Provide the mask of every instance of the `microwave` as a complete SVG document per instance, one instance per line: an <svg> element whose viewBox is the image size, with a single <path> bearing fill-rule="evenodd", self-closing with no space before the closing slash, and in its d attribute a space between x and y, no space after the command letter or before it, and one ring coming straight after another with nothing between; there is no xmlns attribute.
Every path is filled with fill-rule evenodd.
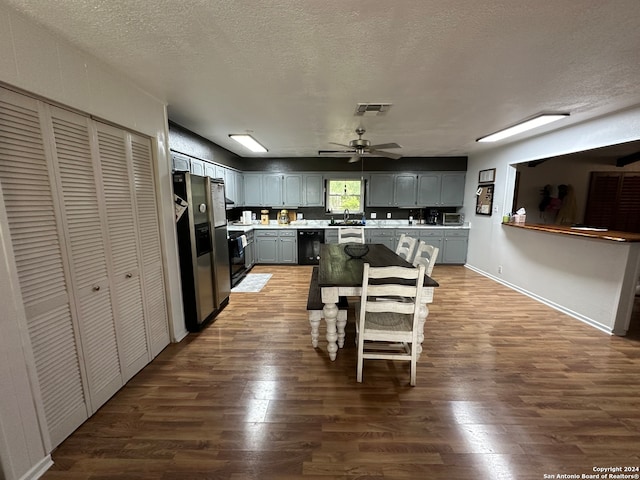
<svg viewBox="0 0 640 480"><path fill-rule="evenodd" d="M463 225L464 219L463 214L459 213L443 213L442 222L443 226L454 226Z"/></svg>

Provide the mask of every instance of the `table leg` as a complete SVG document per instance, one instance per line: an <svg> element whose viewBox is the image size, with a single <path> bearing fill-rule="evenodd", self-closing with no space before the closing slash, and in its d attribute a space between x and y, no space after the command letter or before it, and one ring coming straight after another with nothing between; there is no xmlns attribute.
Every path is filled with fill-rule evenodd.
<svg viewBox="0 0 640 480"><path fill-rule="evenodd" d="M335 303L325 303L323 310L323 314L326 324L326 329L327 347L331 361L335 361L337 354L338 347L336 341L338 337L336 325L337 322L338 308ZM344 338L344 325L342 328Z"/></svg>
<svg viewBox="0 0 640 480"><path fill-rule="evenodd" d="M321 319L321 312L317 311L309 311L309 320L311 328L311 334L312 345L315 349L318 347L319 331L319 327Z"/></svg>
<svg viewBox="0 0 640 480"><path fill-rule="evenodd" d="M336 324L337 328L337 343L339 348L343 348L345 340L345 328L347 321L346 309L338 312Z"/></svg>

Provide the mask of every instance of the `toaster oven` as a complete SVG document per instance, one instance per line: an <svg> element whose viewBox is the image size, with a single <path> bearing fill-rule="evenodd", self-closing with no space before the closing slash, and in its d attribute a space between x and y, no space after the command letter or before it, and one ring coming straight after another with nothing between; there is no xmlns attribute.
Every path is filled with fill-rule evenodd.
<svg viewBox="0 0 640 480"><path fill-rule="evenodd" d="M464 216L460 213L443 213L442 222L443 226L455 226L462 225L464 221Z"/></svg>

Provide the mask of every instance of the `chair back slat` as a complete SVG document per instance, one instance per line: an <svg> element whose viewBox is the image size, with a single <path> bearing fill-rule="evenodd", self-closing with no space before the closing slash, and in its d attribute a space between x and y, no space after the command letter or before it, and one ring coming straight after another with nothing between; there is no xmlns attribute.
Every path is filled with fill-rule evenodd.
<svg viewBox="0 0 640 480"><path fill-rule="evenodd" d="M439 251L439 248L429 245L425 242L421 240L418 245L413 262L412 262L414 266L423 265L425 266L426 275L431 276Z"/></svg>
<svg viewBox="0 0 640 480"><path fill-rule="evenodd" d="M363 244L365 243L364 228L362 227L339 227L338 232L338 244L349 243L356 243Z"/></svg>
<svg viewBox="0 0 640 480"><path fill-rule="evenodd" d="M411 262L414 254L414 251L418 242L417 239L405 234L402 234L399 240L396 248L395 253L405 259L406 261Z"/></svg>

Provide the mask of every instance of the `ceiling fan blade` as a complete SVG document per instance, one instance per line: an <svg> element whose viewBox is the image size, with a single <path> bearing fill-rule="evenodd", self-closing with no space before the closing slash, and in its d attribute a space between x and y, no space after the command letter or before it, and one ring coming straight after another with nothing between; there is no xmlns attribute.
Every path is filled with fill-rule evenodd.
<svg viewBox="0 0 640 480"><path fill-rule="evenodd" d="M352 155L355 151L352 149L348 150L319 150L318 153L320 155Z"/></svg>
<svg viewBox="0 0 640 480"><path fill-rule="evenodd" d="M330 144L344 147L349 148L351 148L351 146L349 145L333 142L327 142Z"/></svg>
<svg viewBox="0 0 640 480"><path fill-rule="evenodd" d="M374 150L368 149L369 153L373 155L381 156L393 159L398 159L402 158L402 155L394 153L382 151L380 150Z"/></svg>
<svg viewBox="0 0 640 480"><path fill-rule="evenodd" d="M402 148L399 144L395 143L388 143L384 144L371 145L367 148L372 149L381 149L398 148Z"/></svg>
<svg viewBox="0 0 640 480"><path fill-rule="evenodd" d="M355 153L349 160L348 163L354 163L360 160L361 159L361 155L359 153Z"/></svg>

